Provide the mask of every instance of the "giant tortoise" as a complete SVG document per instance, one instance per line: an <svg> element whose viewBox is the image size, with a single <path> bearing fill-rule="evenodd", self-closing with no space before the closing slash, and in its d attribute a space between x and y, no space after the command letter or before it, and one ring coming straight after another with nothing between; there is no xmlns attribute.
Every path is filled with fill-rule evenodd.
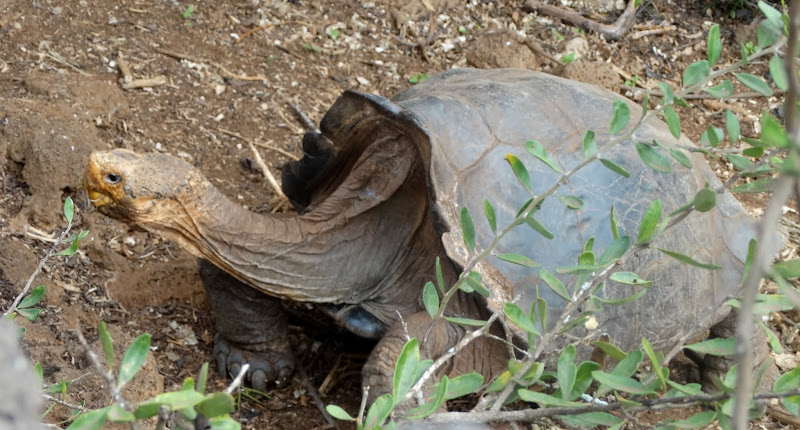
<svg viewBox="0 0 800 430"><path fill-rule="evenodd" d="M494 206L498 226L507 225L530 196L519 183L504 157L510 152L527 164L535 194L544 193L561 177L526 152L526 140L537 139L564 172L582 161L581 141L586 130L594 129L599 147L608 141L613 101L625 99L607 90L541 73L514 69L494 70L461 69L443 72L389 99L356 91L344 91L321 121L320 132L304 137L305 158L284 166L284 190L300 210L296 216L254 214L224 196L192 164L166 154L139 154L122 149L92 154L84 182L98 211L174 241L204 261L200 268L217 323L214 352L221 372L237 373L244 361L252 365L248 378L256 388L287 376L294 366L280 300L314 303L338 323L359 336L381 338L364 368L363 379L377 393L390 391L395 359L407 338L401 317L410 336L423 336L431 323L420 298L425 282L434 278L436 257L441 258L445 280L451 286L471 257L461 237L460 212L464 206L473 214L478 249L486 248L495 236L482 216L485 198ZM691 154L692 170L675 163L670 174L647 168L629 140L602 155L631 172L628 179L594 161L559 188L558 194L578 196L585 204L575 211L553 196L544 200L534 217L555 236L550 240L523 224L501 240L495 252L523 254L541 265L537 268L515 265L491 256L475 268L492 292L488 300L475 293L459 293L445 315L483 319L514 297L521 309L528 309L537 292L545 299L553 322L567 302L544 286L539 277L540 270L573 265L591 237L598 256L613 240L608 214L613 206L620 232L635 238L644 212L653 200L660 199L666 214L692 200L699 189L720 184L702 157ZM715 271L687 266L649 247L623 260L624 268L654 283L644 296L631 303L606 307L595 316L597 324L590 333L605 333L620 349L636 348L645 336L657 350L665 350L710 328L729 312L722 304L737 293L749 242L754 235L750 220L734 196L724 191L712 212L690 214L680 227L666 232L653 244L723 268ZM456 374L476 370L489 377L507 366L508 346L489 338L477 341L461 352L448 371ZM435 357L450 348L467 332L464 327L440 322L431 333L422 353ZM675 143L665 124L654 118L636 132L635 141ZM598 293L608 299L630 296L636 287L608 282ZM637 105L627 101L634 119L642 112Z"/></svg>

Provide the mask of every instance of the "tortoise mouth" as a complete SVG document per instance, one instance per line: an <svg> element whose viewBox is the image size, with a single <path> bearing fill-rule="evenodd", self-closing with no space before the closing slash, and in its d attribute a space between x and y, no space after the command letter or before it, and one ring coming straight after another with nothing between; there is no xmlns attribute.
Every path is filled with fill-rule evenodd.
<svg viewBox="0 0 800 430"><path fill-rule="evenodd" d="M97 208L110 205L114 203L113 199L107 195L99 191L90 189L88 192L89 201Z"/></svg>

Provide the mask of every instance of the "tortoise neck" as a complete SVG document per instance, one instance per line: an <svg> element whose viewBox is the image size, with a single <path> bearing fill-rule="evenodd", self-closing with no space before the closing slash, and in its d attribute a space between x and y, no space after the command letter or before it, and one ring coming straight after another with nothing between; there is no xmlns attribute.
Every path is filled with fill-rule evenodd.
<svg viewBox="0 0 800 430"><path fill-rule="evenodd" d="M184 207L181 214L171 219L165 235L177 242L197 257L208 260L243 282L274 296L293 300L319 302L338 302L345 298L352 287L342 281L342 273L352 266L354 262L341 261L341 255L348 253L333 249L352 241L350 246L357 245L359 235L350 233L358 226L346 226L334 219L324 223L313 222L306 216L289 216L254 213L232 201L209 183L200 197L182 203Z"/></svg>

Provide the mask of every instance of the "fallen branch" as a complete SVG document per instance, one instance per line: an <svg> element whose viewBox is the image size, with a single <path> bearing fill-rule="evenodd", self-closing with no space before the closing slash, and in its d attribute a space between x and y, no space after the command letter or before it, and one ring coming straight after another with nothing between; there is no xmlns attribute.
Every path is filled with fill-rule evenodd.
<svg viewBox="0 0 800 430"><path fill-rule="evenodd" d="M593 412L604 412L619 411L624 408L628 413L666 409L673 409L688 408L707 403L720 402L735 397L730 393L713 395L700 395L680 397L649 399L635 399L641 406L631 407L629 402L616 402L605 405L589 405L577 407L560 407L502 411L496 410L466 413L456 412L448 412L431 415L425 422L432 423L470 423L474 424L496 422L533 422L541 418L570 415L578 415ZM767 393L753 396L757 400L780 399L800 394L800 389L781 393Z"/></svg>
<svg viewBox="0 0 800 430"><path fill-rule="evenodd" d="M632 27L635 20L635 0L629 0L626 8L622 15L612 24L602 24L571 11L565 10L559 7L545 4L538 0L526 0L523 6L523 10L527 12L535 12L558 19L568 24L574 25L597 33L602 35L609 40L617 40L624 36Z"/></svg>
<svg viewBox="0 0 800 430"><path fill-rule="evenodd" d="M260 155L253 141L244 137L238 133L222 129L218 130L223 133L244 141L248 144L254 156L255 161L262 170L262 172L275 193L279 198L288 200L281 188Z"/></svg>
<svg viewBox="0 0 800 430"><path fill-rule="evenodd" d="M168 81L166 77L162 75L151 78L134 79L132 74L121 52L118 55L117 65L123 78L122 88L126 90L142 88L149 88L162 85L166 85Z"/></svg>
<svg viewBox="0 0 800 430"><path fill-rule="evenodd" d="M176 59L190 61L199 64L210 65L218 69L220 75L228 79L247 81L267 81L269 78L263 75L249 76L245 76L239 75L229 70L220 64L213 62L207 62L195 57L173 51L163 48L156 48L155 51L162 54Z"/></svg>

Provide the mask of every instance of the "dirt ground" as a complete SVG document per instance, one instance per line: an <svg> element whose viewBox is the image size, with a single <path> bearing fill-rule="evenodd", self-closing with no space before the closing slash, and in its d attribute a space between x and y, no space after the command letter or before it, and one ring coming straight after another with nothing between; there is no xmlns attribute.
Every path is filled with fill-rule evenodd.
<svg viewBox="0 0 800 430"><path fill-rule="evenodd" d="M454 67L519 67L545 71L595 83L637 99L642 92L620 89L625 80L650 89L661 79L678 88L682 71L690 62L705 58L705 34L712 23L721 24L724 65L739 59L739 41L755 37L755 9L731 9L732 2L715 1L709 10L701 0L655 0L639 11L633 30L615 43L522 9L522 1L496 0L314 1L187 2L180 0L0 0L0 309L6 309L65 225L60 210L66 195L77 201L75 228L90 230L77 256L51 259L35 282L48 286L39 322L18 321L28 329L23 342L33 361L43 364L45 384L71 379L67 400L93 409L107 404L108 394L71 330L80 328L96 347L98 321L108 323L119 353L141 332L153 334L153 353L139 377L126 390L125 397L133 402L175 388L211 357L213 322L196 269L196 260L174 244L96 214L80 186L87 155L94 150L115 148L172 153L198 166L223 192L255 211L271 211L274 194L255 165L246 141L235 135L300 156L303 130L286 101L299 105L316 122L344 89L356 89L389 96L413 84L409 82ZM360 397L360 370L371 344L321 324L312 327L292 325L290 332L303 368L286 384L270 389L265 397L243 398L237 417L246 429L309 429L327 425L307 389L315 386L325 403L336 403L355 413ZM780 99L760 97L728 102L690 100L698 109L680 111L685 132L696 140L708 124L722 126L726 107L739 114L743 135L752 135L760 110L778 108ZM800 341L797 334L798 313L778 315L783 321L772 325L786 346L785 369L796 364ZM611 22L621 13L614 0L584 0L569 7L601 22ZM135 79L163 80L160 85L123 91L119 65L124 60ZM276 178L288 156L262 146L261 153ZM758 216L766 197L747 195L743 203ZM57 405L46 420L56 424L70 416L66 408ZM563 67L552 60L574 51L578 61ZM729 166L715 162L713 166L722 179L730 175ZM221 389L229 383L213 374L210 388ZM746 71L764 75L767 65L756 62ZM770 417L759 424L780 429ZM666 32L647 36L644 31L667 28ZM796 215L788 212L787 221L796 222Z"/></svg>

